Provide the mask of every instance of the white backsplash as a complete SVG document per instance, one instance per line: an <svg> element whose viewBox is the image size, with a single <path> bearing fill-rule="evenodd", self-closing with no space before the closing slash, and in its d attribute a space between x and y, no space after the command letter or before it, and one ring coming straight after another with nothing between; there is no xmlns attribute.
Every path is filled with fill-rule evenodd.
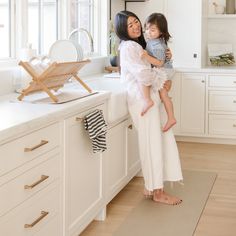
<svg viewBox="0 0 236 236"><path fill-rule="evenodd" d="M233 46L233 50L235 56L236 54L236 31L234 30L236 27L236 20L235 18L231 19L230 18L228 19L209 19L208 22L208 43L225 43L232 44Z"/></svg>

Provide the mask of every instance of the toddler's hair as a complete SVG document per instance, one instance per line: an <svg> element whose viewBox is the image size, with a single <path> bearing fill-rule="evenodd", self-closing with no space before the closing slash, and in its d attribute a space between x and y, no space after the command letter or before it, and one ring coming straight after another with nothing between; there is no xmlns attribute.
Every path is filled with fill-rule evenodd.
<svg viewBox="0 0 236 236"><path fill-rule="evenodd" d="M168 24L166 18L163 14L159 13L152 13L146 20L144 25L146 29L147 24L156 25L160 31L161 32L161 36L159 37L163 38L166 44L169 40L171 36L168 31Z"/></svg>

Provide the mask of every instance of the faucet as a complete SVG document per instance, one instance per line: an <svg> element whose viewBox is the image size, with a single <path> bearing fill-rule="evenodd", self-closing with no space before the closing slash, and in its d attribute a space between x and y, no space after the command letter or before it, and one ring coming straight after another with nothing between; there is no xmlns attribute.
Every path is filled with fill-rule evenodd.
<svg viewBox="0 0 236 236"><path fill-rule="evenodd" d="M87 36L88 39L90 43L90 52L93 53L94 51L94 44L93 39L91 34L87 29L83 28L78 28L74 29L69 35L68 37L70 40L73 36L73 35L80 32L84 32Z"/></svg>

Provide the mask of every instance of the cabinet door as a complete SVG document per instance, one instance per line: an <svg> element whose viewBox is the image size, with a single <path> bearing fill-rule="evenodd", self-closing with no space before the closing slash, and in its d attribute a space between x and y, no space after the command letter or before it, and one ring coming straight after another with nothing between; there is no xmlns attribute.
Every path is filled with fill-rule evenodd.
<svg viewBox="0 0 236 236"><path fill-rule="evenodd" d="M172 49L174 66L176 67L180 67L201 68L201 20L202 19L201 14L201 0L181 0L181 4L175 0L165 0L165 11L168 22L169 31L172 37L169 43L169 47Z"/></svg>
<svg viewBox="0 0 236 236"><path fill-rule="evenodd" d="M177 121L176 125L173 128L174 134L178 134L180 131L180 119L181 95L181 73L176 73L173 80L172 79L172 84L171 89L169 92L169 97L170 97L173 104L175 117Z"/></svg>
<svg viewBox="0 0 236 236"><path fill-rule="evenodd" d="M129 120L127 128L127 144L128 162L128 175L131 179L140 169L140 163L139 152L138 135L136 130L134 126L131 121L132 120Z"/></svg>
<svg viewBox="0 0 236 236"><path fill-rule="evenodd" d="M126 134L127 120L123 121L123 122L108 130L107 141L107 149L104 153L105 165L106 173L105 177L106 181L106 188L107 202L108 202L124 187L127 182L126 183L127 169L127 160L126 147L127 139Z"/></svg>
<svg viewBox="0 0 236 236"><path fill-rule="evenodd" d="M66 230L69 231L67 235L78 235L96 215L102 201L103 190L102 177L103 170L102 161L102 154L98 153L94 154L92 148L92 144L85 129L84 128L83 119L85 115L93 110L93 109L83 113L79 114L70 118L65 121L65 143L66 183L65 189L66 197L66 209L65 207L66 215ZM95 109L103 109L103 105L99 107Z"/></svg>
<svg viewBox="0 0 236 236"><path fill-rule="evenodd" d="M205 77L204 75L194 74L184 74L182 75L181 98L181 133L198 134L204 134L205 122L204 123L205 117Z"/></svg>

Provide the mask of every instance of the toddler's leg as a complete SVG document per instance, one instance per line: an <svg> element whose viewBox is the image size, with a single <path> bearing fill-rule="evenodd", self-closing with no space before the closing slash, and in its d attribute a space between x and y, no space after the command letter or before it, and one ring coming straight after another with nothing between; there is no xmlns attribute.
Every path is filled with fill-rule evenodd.
<svg viewBox="0 0 236 236"><path fill-rule="evenodd" d="M165 132L169 130L172 126L176 124L176 118L175 120L173 105L171 100L166 89L164 88L160 90L160 96L162 101L163 101L168 118L167 122L163 128L163 132Z"/></svg>
<svg viewBox="0 0 236 236"><path fill-rule="evenodd" d="M153 100L151 99L150 92L150 86L147 86L141 85L141 87L143 94L144 100L144 104L141 114L142 117L154 104Z"/></svg>

